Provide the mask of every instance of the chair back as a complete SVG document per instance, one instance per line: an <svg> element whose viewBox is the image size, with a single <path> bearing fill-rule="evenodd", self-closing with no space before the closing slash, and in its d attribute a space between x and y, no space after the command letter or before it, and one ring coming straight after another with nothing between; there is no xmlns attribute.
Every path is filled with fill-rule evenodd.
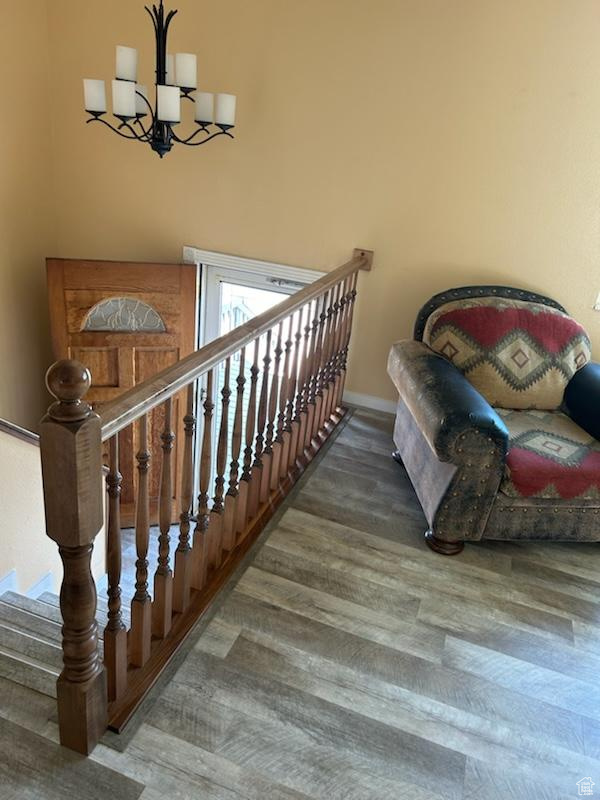
<svg viewBox="0 0 600 800"><path fill-rule="evenodd" d="M586 332L557 302L543 296L509 287L464 287L436 295L423 309L417 321L419 335L423 342L452 362L493 406L511 409L556 409L561 406L567 384L578 369L584 366L591 358L590 342Z"/></svg>

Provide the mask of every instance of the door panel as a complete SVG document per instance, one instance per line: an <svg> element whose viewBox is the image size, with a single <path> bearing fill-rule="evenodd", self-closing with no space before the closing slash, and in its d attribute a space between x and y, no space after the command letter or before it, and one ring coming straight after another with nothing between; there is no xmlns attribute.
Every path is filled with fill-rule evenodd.
<svg viewBox="0 0 600 800"><path fill-rule="evenodd" d="M97 410L129 389L194 351L197 339L197 267L193 265L146 264L134 262L110 262L48 259L47 267L52 340L55 358L77 358L90 369L93 383L86 400ZM122 496L122 517L124 525L133 525L137 484L136 458L137 446L137 425L120 433L120 458L123 477ZM160 480L161 438L164 413L160 407L149 414L149 442L152 456L149 481L152 518L156 522ZM177 512L177 496L183 447L183 423L180 412L185 407L179 396L174 399L173 417L176 439L174 450L174 520Z"/></svg>

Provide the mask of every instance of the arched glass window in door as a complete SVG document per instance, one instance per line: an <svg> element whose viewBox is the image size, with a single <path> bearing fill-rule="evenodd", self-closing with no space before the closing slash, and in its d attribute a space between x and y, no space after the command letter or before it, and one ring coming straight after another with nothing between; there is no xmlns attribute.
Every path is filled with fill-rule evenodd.
<svg viewBox="0 0 600 800"><path fill-rule="evenodd" d="M120 332L139 333L166 332L166 326L159 313L148 304L135 298L121 297L105 299L93 307L87 315L82 330L90 332Z"/></svg>

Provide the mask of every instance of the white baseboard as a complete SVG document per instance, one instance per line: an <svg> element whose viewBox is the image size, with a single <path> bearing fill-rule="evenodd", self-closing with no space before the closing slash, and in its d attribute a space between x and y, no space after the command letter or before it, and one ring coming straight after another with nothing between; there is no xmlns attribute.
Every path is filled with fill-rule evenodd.
<svg viewBox="0 0 600 800"><path fill-rule="evenodd" d="M55 589L55 584L54 577L50 571L37 582L26 592L26 596L33 599L37 599L42 594L46 592L54 593Z"/></svg>
<svg viewBox="0 0 600 800"><path fill-rule="evenodd" d="M18 588L16 570L13 569L6 575L0 580L0 596L6 592L17 592Z"/></svg>
<svg viewBox="0 0 600 800"><path fill-rule="evenodd" d="M349 391L345 391L343 397L344 401L352 405L366 408L372 410L380 411L392 414L395 414L397 405L395 402L378 397Z"/></svg>

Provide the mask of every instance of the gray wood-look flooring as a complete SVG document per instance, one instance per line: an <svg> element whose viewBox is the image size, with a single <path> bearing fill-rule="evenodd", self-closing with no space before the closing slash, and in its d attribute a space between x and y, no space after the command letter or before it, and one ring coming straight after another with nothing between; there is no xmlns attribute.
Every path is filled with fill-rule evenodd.
<svg viewBox="0 0 600 800"><path fill-rule="evenodd" d="M16 597L0 603L0 798L109 797L154 800L165 797L216 800L307 800L312 797L333 800L561 800L578 797L577 782L589 776L600 788L600 549L591 544L483 543L468 545L460 556L446 559L429 551L423 543L424 519L405 472L390 458L392 417L358 410L314 469L256 552L240 578L122 752L103 742L87 761L58 747L54 703L46 694L59 666L56 649L57 616L50 597L43 597L50 612L41 620L40 604L19 609ZM31 663L22 668L10 658L12 651L25 652ZM47 672L34 677L40 663Z"/></svg>

